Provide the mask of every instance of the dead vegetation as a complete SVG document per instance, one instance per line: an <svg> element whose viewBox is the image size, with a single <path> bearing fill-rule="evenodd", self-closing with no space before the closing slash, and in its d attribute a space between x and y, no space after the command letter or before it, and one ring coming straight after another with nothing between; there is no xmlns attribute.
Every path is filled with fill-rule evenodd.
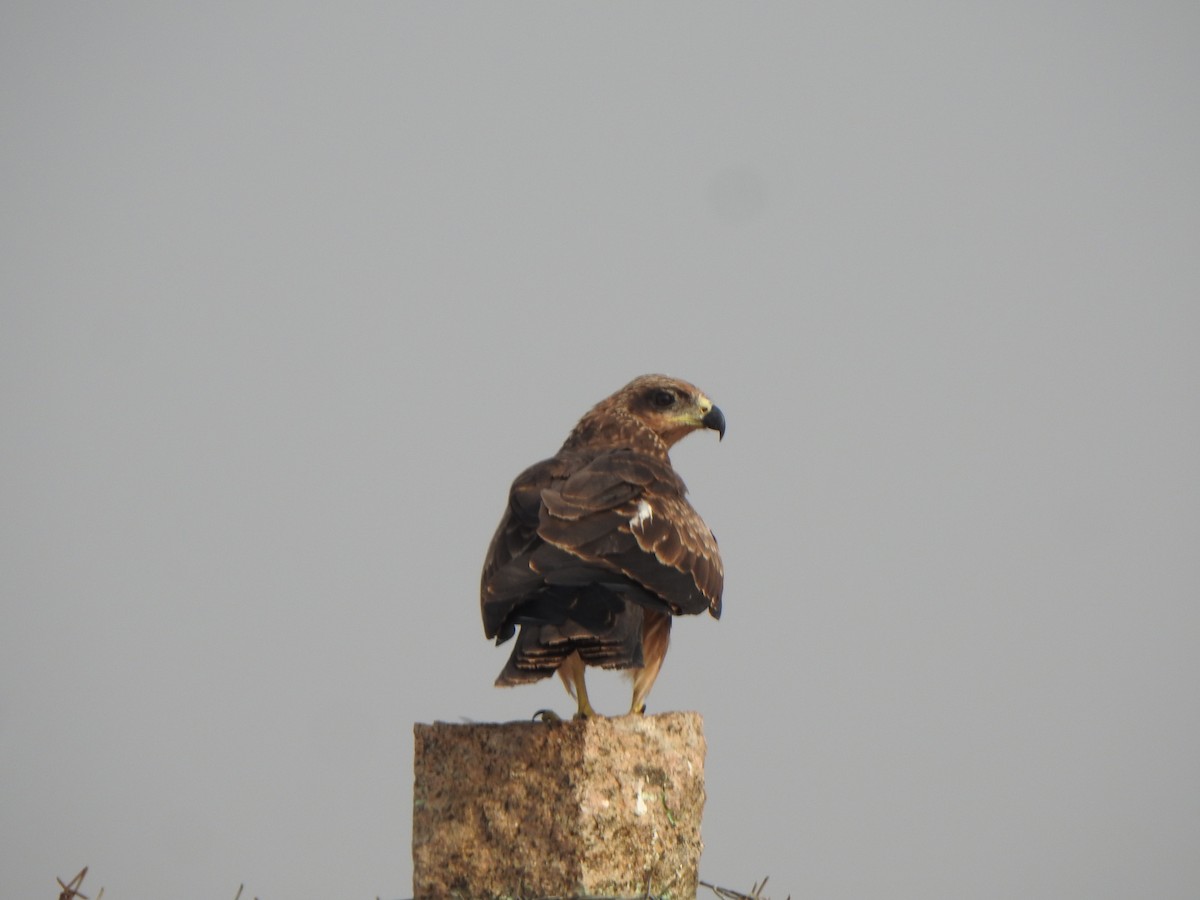
<svg viewBox="0 0 1200 900"><path fill-rule="evenodd" d="M81 892L82 883L88 871L88 867L86 866L69 882L65 884L61 878L56 879L57 883L61 890L58 900L92 900ZM99 900L103 897L104 890L102 886L95 898Z"/></svg>
<svg viewBox="0 0 1200 900"><path fill-rule="evenodd" d="M753 885L750 893L742 893L731 889L719 887L702 880L698 882L701 887L705 887L722 900L771 900L762 893L769 879L769 875L760 882ZM791 900L790 894L786 900Z"/></svg>
<svg viewBox="0 0 1200 900"><path fill-rule="evenodd" d="M707 889L720 900L771 900L762 893L770 877L764 877L762 881L753 885L749 894L711 884L702 880L698 882L699 886ZM60 878L56 879L61 890L58 900L93 900L82 892L82 883L89 869L86 865L76 876L66 883ZM616 897L591 895L572 895L571 897L557 896L527 898L527 900L624 900ZM645 892L638 900L668 900L666 895L654 895L648 882ZM242 900L244 884L239 886L233 900ZM94 900L102 900L104 891L102 886ZM523 898L511 898L511 900L523 900Z"/></svg>

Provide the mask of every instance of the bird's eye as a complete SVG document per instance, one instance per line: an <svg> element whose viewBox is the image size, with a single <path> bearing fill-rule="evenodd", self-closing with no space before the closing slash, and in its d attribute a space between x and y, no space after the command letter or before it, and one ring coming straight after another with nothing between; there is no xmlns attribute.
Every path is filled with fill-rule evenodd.
<svg viewBox="0 0 1200 900"><path fill-rule="evenodd" d="M658 408L663 409L669 407L674 403L676 398L672 391L664 389L659 389L654 392L652 396L652 403Z"/></svg>

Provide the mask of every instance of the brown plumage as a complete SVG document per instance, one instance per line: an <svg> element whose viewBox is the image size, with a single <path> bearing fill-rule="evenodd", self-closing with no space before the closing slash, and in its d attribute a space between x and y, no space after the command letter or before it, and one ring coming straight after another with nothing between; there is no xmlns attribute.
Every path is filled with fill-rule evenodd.
<svg viewBox="0 0 1200 900"><path fill-rule="evenodd" d="M725 421L720 410L692 384L658 374L639 377L595 406L578 423L556 455L523 471L512 484L507 508L489 548L482 575L481 604L485 634L500 645L519 631L509 662L495 683L503 686L531 682L557 671L579 704L579 716L593 715L584 684L585 665L634 670L631 712L639 712L665 658L672 615L708 613L720 618L723 568L714 536L685 498L686 487L671 466L668 450L694 429L711 428L724 435Z"/></svg>

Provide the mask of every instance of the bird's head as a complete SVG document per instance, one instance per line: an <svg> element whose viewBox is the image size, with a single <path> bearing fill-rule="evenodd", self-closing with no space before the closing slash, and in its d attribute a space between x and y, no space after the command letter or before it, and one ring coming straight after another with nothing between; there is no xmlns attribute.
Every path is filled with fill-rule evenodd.
<svg viewBox="0 0 1200 900"><path fill-rule="evenodd" d="M693 431L701 429L714 429L722 439L726 426L724 415L712 401L693 385L685 381L661 375L644 375L632 381L609 399L619 409L638 420L656 434L668 448Z"/></svg>

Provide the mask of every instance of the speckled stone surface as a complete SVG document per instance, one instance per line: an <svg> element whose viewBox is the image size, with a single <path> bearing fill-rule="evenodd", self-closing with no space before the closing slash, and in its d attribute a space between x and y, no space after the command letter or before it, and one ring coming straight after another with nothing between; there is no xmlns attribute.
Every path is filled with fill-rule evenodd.
<svg viewBox="0 0 1200 900"><path fill-rule="evenodd" d="M419 900L593 896L643 897L649 884L652 894L679 900L696 897L704 792L703 770L705 750L702 717L694 712L578 721L416 725L413 839L414 895Z"/></svg>

